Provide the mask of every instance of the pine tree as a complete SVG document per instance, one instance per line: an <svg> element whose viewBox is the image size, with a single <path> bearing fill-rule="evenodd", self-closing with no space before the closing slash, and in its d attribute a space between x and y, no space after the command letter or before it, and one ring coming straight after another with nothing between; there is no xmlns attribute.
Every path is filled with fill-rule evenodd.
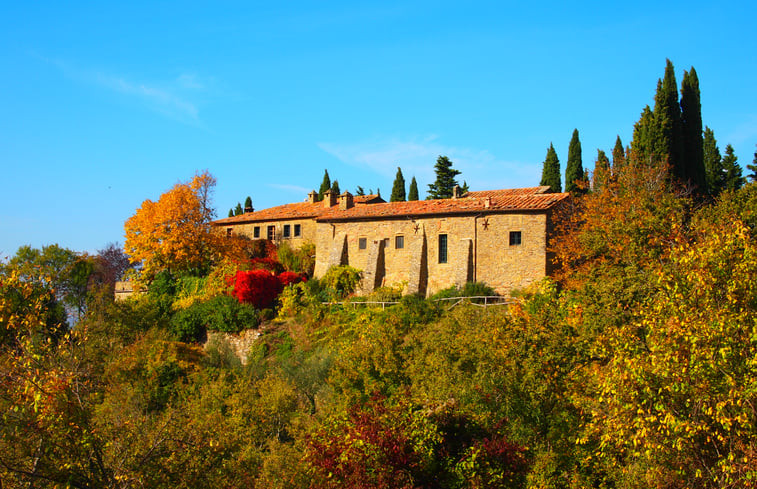
<svg viewBox="0 0 757 489"><path fill-rule="evenodd" d="M408 197L408 201L415 201L419 200L419 195L417 182L415 177L413 176L410 183Z"/></svg>
<svg viewBox="0 0 757 489"><path fill-rule="evenodd" d="M318 196L318 200L322 202L325 192L331 188L331 183L329 175L327 170L325 170L324 176L321 184L319 188Z"/></svg>
<svg viewBox="0 0 757 489"><path fill-rule="evenodd" d="M390 202L397 202L406 200L405 186L405 181L400 168L399 166L394 181L390 198Z"/></svg>
<svg viewBox="0 0 757 489"><path fill-rule="evenodd" d="M751 171L751 173L747 176L751 182L757 182L757 149L754 154L753 164L747 164L747 169Z"/></svg>
<svg viewBox="0 0 757 489"><path fill-rule="evenodd" d="M334 180L334 181L331 186L331 192L335 195L340 195L341 193L339 185L338 180Z"/></svg>
<svg viewBox="0 0 757 489"><path fill-rule="evenodd" d="M685 162L683 156L683 128L677 86L674 69L672 62L668 58L662 81L658 81L658 88L655 96L654 121L655 128L654 151L653 156L659 161L667 161L674 175L684 182L688 180Z"/></svg>
<svg viewBox="0 0 757 489"><path fill-rule="evenodd" d="M612 152L612 165L613 173L617 172L624 166L626 157L624 148L621 139L618 134L616 142Z"/></svg>
<svg viewBox="0 0 757 489"><path fill-rule="evenodd" d="M593 188L594 192L599 192L605 186L610 174L610 162L604 150L598 149L598 153L593 176L594 183Z"/></svg>
<svg viewBox="0 0 757 489"><path fill-rule="evenodd" d="M427 200L451 198L453 194L453 188L459 183L454 178L462 172L452 168L452 162L445 156L439 156L435 165L436 179L434 183L428 185L429 189Z"/></svg>
<svg viewBox="0 0 757 489"><path fill-rule="evenodd" d="M744 185L744 179L742 175L742 169L737 160L737 156L734 154L734 150L730 143L725 148L725 154L722 160L723 167L725 171L724 188L726 190L738 190Z"/></svg>
<svg viewBox="0 0 757 489"><path fill-rule="evenodd" d="M544 162L543 163L543 170L540 185L543 186L549 186L550 188L549 192L562 192L559 160L551 142Z"/></svg>
<svg viewBox="0 0 757 489"><path fill-rule="evenodd" d="M703 158L706 174L706 189L709 194L713 196L717 196L722 191L724 187L725 172L723 167L721 155L713 132L709 127L705 127L703 142Z"/></svg>
<svg viewBox="0 0 757 489"><path fill-rule="evenodd" d="M582 150L578 130L574 129L569 146L569 151L566 169L565 188L566 192L578 193L582 192L585 187L582 183L584 180L584 171L582 163Z"/></svg>
<svg viewBox="0 0 757 489"><path fill-rule="evenodd" d="M238 202L234 210L234 215L240 215L244 213L241 203Z"/></svg>
<svg viewBox="0 0 757 489"><path fill-rule="evenodd" d="M682 121L683 153L680 167L683 173L679 176L682 182L691 184L701 192L707 192L706 170L704 164L701 107L699 83L695 69L692 67L689 72L684 71L681 90L681 100L680 104Z"/></svg>
<svg viewBox="0 0 757 489"><path fill-rule="evenodd" d="M355 194L357 196L363 196L365 195L365 191L361 186L357 186Z"/></svg>

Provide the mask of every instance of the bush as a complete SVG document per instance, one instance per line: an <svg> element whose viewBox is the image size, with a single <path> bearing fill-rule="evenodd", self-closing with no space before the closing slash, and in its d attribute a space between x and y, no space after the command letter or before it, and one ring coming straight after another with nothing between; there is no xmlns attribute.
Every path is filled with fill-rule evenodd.
<svg viewBox="0 0 757 489"><path fill-rule="evenodd" d="M458 297L490 296L496 295L494 289L482 282L467 282L462 288L455 285L442 290L431 296L432 300L445 298Z"/></svg>
<svg viewBox="0 0 757 489"><path fill-rule="evenodd" d="M227 296L218 296L203 302L197 302L187 308L177 312L171 320L171 329L174 335L181 341L200 341L205 335L207 329L221 332L236 333L244 329L256 328L259 324L258 313L253 306L239 303L235 298Z"/></svg>
<svg viewBox="0 0 757 489"><path fill-rule="evenodd" d="M287 242L283 242L279 245L277 255L280 262L285 268L288 271L305 274L312 278L315 264L315 245L311 243L305 243L297 249L293 249Z"/></svg>
<svg viewBox="0 0 757 489"><path fill-rule="evenodd" d="M282 289L281 284L276 276L265 270L253 270L249 271L237 271L234 280L234 296L241 302L251 304L259 309L272 308L275 300Z"/></svg>
<svg viewBox="0 0 757 489"><path fill-rule="evenodd" d="M308 280L306 275L289 271L281 272L277 277L283 289L289 285L299 283Z"/></svg>
<svg viewBox="0 0 757 489"><path fill-rule="evenodd" d="M331 267L321 279L321 284L330 289L332 297L338 299L342 299L354 292L362 277L362 272L352 267L345 265Z"/></svg>

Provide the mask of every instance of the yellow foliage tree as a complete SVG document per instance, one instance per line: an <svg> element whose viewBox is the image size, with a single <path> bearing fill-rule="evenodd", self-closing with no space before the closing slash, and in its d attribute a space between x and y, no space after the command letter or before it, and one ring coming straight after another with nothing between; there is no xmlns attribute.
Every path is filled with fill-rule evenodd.
<svg viewBox="0 0 757 489"><path fill-rule="evenodd" d="M142 274L148 278L163 270L172 272L206 268L217 254L222 244L220 236L214 232L210 223L216 214L211 206L211 194L216 182L215 178L206 171L194 176L191 181L177 184L170 190L162 194L157 202L145 200L135 214L125 222L125 250L133 262L142 262Z"/></svg>

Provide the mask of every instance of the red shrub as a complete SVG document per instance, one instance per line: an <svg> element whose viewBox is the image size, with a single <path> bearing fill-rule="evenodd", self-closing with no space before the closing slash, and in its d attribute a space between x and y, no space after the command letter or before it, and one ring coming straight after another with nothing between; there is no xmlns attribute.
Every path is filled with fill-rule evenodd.
<svg viewBox="0 0 757 489"><path fill-rule="evenodd" d="M294 284L306 281L307 277L305 274L300 274L293 272L289 271L285 271L278 275L278 279L281 284L282 288L283 288L291 284Z"/></svg>
<svg viewBox="0 0 757 489"><path fill-rule="evenodd" d="M267 270L253 270L249 271L237 271L234 283L234 295L240 302L249 303L259 309L263 309L273 307L275 299L282 290L282 286L277 277Z"/></svg>

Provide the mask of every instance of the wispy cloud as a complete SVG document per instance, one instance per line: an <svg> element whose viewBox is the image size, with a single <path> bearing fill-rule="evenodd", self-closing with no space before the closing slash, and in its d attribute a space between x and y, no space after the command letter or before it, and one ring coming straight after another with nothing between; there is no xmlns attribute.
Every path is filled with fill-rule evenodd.
<svg viewBox="0 0 757 489"><path fill-rule="evenodd" d="M191 125L201 125L198 105L196 101L198 94L206 89L206 85L195 73L183 73L172 79L161 81L141 81L95 69L81 68L67 62L39 57L56 67L67 77L79 82L104 88L111 91L134 99L150 110L157 112L166 117Z"/></svg>
<svg viewBox="0 0 757 489"><path fill-rule="evenodd" d="M472 187L477 189L533 185L534 165L501 160L486 150L453 146L442 143L436 134L422 137L391 138L379 138L349 143L317 143L320 148L345 163L359 167L369 167L375 172L387 178L393 178L397 167L401 167L406 180L415 175L419 181L430 182L435 178L433 167L439 155L448 156L453 163L453 167L461 171L460 180L465 180Z"/></svg>
<svg viewBox="0 0 757 489"><path fill-rule="evenodd" d="M284 184L267 184L268 187L274 188L282 190L293 193L296 193L301 195L304 200L304 196L312 189L308 189L304 187L294 185Z"/></svg>

